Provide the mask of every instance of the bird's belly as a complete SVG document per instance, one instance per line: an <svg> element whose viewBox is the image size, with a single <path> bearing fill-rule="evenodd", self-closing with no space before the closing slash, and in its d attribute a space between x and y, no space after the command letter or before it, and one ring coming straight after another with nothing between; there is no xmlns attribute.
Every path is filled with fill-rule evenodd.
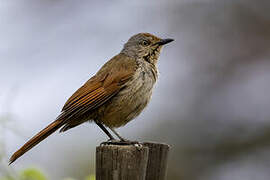
<svg viewBox="0 0 270 180"><path fill-rule="evenodd" d="M154 83L153 78L147 77L144 72L142 76L138 76L138 78L132 81L114 97L106 103L106 105L99 109L99 120L105 125L109 127L119 127L124 125L137 116L138 116L147 105L150 100L152 94L152 90Z"/></svg>

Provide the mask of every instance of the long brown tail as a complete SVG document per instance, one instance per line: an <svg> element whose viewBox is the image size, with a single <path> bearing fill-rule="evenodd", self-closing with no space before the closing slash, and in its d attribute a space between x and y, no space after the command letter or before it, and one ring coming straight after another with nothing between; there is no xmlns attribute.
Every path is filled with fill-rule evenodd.
<svg viewBox="0 0 270 180"><path fill-rule="evenodd" d="M56 120L50 124L33 137L27 142L18 150L12 155L9 161L9 164L13 163L16 160L36 145L46 138L58 129L63 125L63 121L59 120Z"/></svg>

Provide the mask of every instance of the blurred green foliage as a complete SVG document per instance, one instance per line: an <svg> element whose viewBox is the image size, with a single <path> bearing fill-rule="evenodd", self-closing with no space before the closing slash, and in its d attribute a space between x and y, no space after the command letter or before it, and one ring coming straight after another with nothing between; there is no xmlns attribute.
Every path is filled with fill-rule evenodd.
<svg viewBox="0 0 270 180"><path fill-rule="evenodd" d="M28 168L24 170L19 173L18 177L12 177L8 175L4 177L0 177L0 180L48 180L48 179L44 173L38 169L36 168ZM90 175L86 177L85 180L95 180L95 175ZM65 179L63 180L75 180L77 179L69 178L67 178Z"/></svg>
<svg viewBox="0 0 270 180"><path fill-rule="evenodd" d="M35 168L30 168L28 169L27 169L21 172L20 175L20 179L25 180L47 180L47 179L43 173L39 170Z"/></svg>
<svg viewBox="0 0 270 180"><path fill-rule="evenodd" d="M90 175L88 176L87 176L85 180L95 180L95 175Z"/></svg>
<svg viewBox="0 0 270 180"><path fill-rule="evenodd" d="M90 175L88 176L83 180L95 180L95 175ZM65 179L63 180L75 180L77 179L69 178L67 178ZM0 180L1 180L1 179L0 178Z"/></svg>
<svg viewBox="0 0 270 180"><path fill-rule="evenodd" d="M12 177L8 175L5 177L1 177L0 180L47 180L47 179L43 173L39 170L35 168L29 168L24 170L19 173L18 177Z"/></svg>

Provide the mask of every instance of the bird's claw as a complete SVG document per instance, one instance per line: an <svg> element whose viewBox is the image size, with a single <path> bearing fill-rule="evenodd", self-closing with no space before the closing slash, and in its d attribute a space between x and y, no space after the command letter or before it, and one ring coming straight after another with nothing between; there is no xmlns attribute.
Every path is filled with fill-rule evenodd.
<svg viewBox="0 0 270 180"><path fill-rule="evenodd" d="M125 139L120 140L112 139L107 140L109 141L103 142L99 145L141 145L141 143L137 141L123 140Z"/></svg>

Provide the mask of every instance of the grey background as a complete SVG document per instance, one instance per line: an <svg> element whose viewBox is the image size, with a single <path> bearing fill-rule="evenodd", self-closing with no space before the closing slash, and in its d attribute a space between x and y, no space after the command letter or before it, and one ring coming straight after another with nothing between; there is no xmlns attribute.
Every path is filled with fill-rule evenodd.
<svg viewBox="0 0 270 180"><path fill-rule="evenodd" d="M20 159L12 167L6 168L7 158L28 139L51 122L59 113L67 98L100 68L105 62L118 53L130 36L140 32L149 32L163 38L172 38L176 40L164 48L159 61L160 77L154 91L153 98L149 106L138 118L119 130L124 137L141 141L161 141L172 145L168 170L168 179L237 180L244 179L269 180L269 147L270 63L270 2L266 0L257 1L247 0L162 0L112 1L60 0L56 1L46 0L1 0L0 6L0 112L2 149L6 154L0 169L3 175L9 168L19 170L33 166L41 168L51 179L62 179L66 177L81 179L94 171L95 146L107 138L96 125L87 123L63 134L55 133Z"/></svg>

